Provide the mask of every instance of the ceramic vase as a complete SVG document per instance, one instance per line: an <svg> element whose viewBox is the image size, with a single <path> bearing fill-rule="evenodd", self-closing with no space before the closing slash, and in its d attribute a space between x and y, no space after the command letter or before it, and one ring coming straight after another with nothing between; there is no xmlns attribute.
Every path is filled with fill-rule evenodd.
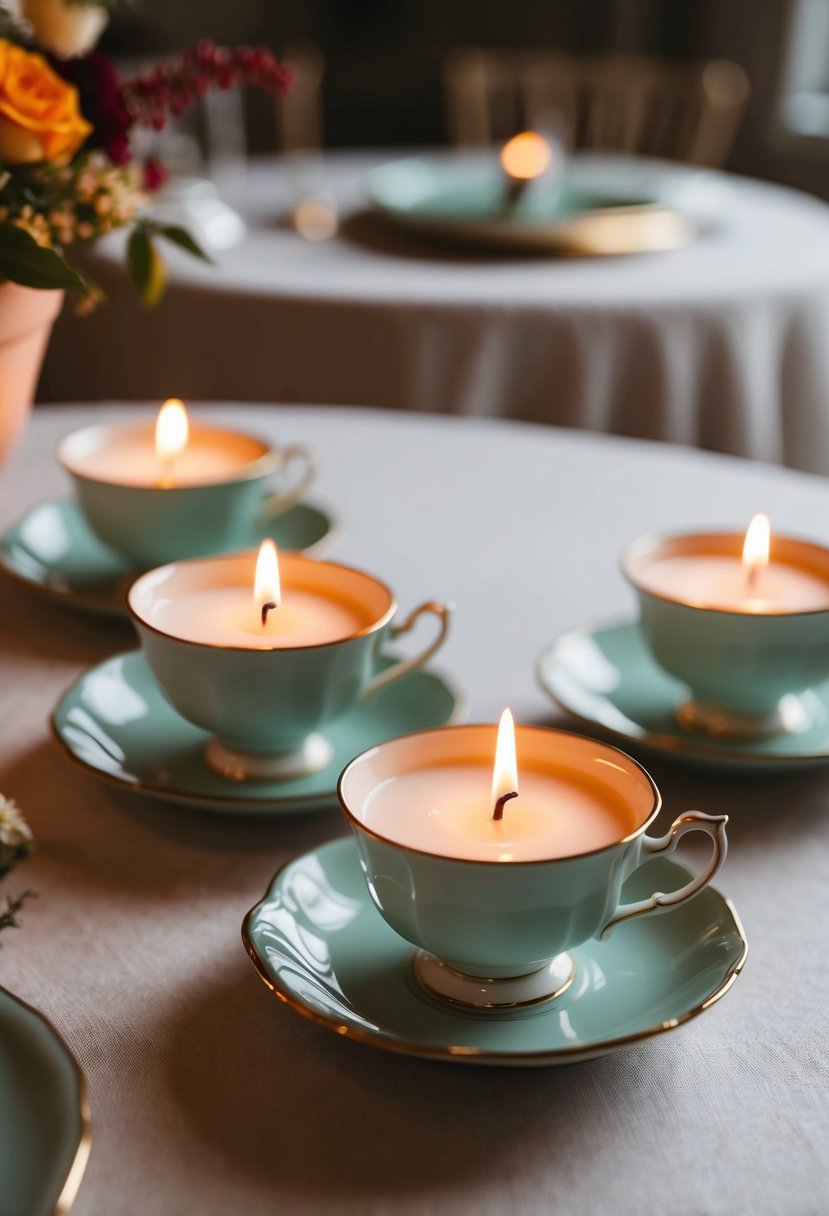
<svg viewBox="0 0 829 1216"><path fill-rule="evenodd" d="M62 290L35 290L7 282L0 286L0 465L4 461L22 431L34 394L52 326L61 308L63 297Z"/></svg>

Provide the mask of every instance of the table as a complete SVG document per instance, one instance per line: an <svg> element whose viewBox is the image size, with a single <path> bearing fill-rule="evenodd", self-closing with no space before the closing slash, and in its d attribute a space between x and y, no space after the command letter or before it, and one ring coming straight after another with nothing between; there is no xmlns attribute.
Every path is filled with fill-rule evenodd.
<svg viewBox="0 0 829 1216"><path fill-rule="evenodd" d="M338 1038L296 1016L263 988L242 948L239 925L277 867L292 856L347 830L337 810L271 824L208 816L112 791L66 762L49 740L48 714L60 693L85 666L133 643L130 629L62 610L5 581L0 596L0 790L20 802L36 834L40 851L2 885L38 889L19 932L3 934L0 981L52 1017L76 1053L90 1081L94 1140L74 1216L157 1216L369 1214L640 1216L643 1211L716 1216L809 1216L825 1209L829 1175L825 1146L829 1117L825 903L829 871L828 772L749 780L717 778L663 758L647 762L666 799L663 824L688 807L730 814L731 852L717 885L733 899L745 923L751 954L744 974L719 1006L679 1030L614 1056L550 1071L465 1069L388 1055ZM220 415L284 440L305 440L317 450L321 467L318 495L336 504L348 531L338 556L390 579L404 606L433 595L456 601L455 628L440 662L470 693L473 720L493 720L507 702L521 721L563 723L533 681L534 658L557 633L581 622L634 609L616 565L622 544L658 521L666 528L740 523L761 505L779 528L812 535L829 516L829 492L817 478L694 451L506 422L427 418L371 411L225 407ZM118 417L120 409L37 409L24 443L2 473L0 523L66 487L51 458L58 436L94 417Z"/></svg>
<svg viewBox="0 0 829 1216"><path fill-rule="evenodd" d="M123 277L123 240L116 236L88 266L111 299L94 319L63 318L54 335L42 391L47 399L165 398L325 401L433 412L510 417L677 442L829 473L829 213L824 203L789 190L730 177L734 198L722 225L676 253L602 260L493 257L418 244L365 212L365 174L395 152L333 154L325 161L322 180L338 201L343 223L337 239L315 245L300 238L286 221L297 180L274 159L252 163L247 177L222 184L223 195L249 222L245 242L219 255L214 270L173 250L170 255L171 281L164 306L143 312Z"/></svg>

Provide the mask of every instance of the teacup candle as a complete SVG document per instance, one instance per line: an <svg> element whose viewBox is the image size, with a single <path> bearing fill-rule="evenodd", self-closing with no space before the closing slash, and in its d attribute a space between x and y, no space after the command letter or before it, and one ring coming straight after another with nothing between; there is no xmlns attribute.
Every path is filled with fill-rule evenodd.
<svg viewBox="0 0 829 1216"><path fill-rule="evenodd" d="M678 817L667 834L656 839L645 834L660 809L660 795L651 778L635 761L611 746L565 732L521 726L514 736L511 715L503 714L499 730L490 725L445 728L395 739L366 751L345 767L338 789L341 806L355 834L371 899L390 926L419 949L414 958L414 972L424 988L446 999L484 1009L529 1005L562 995L575 977L571 948L631 917L668 909L692 897L708 883L726 857L725 816L713 817L694 811ZM648 857L673 850L682 836L697 829L711 836L714 854L701 873L677 890L628 903L619 902L622 884Z"/></svg>
<svg viewBox="0 0 829 1216"><path fill-rule="evenodd" d="M155 421L96 424L70 434L61 442L57 458L72 477L85 518L98 537L142 569L183 556L200 556L229 549L244 543L251 523L263 512L271 518L300 500L314 478L311 456L301 444L277 448L262 440L227 428L189 422L184 405L175 398L167 401ZM267 493L270 481L294 462L301 468L296 485Z"/></svg>
<svg viewBox="0 0 829 1216"><path fill-rule="evenodd" d="M551 167L553 160L553 149L550 142L542 135L534 131L525 131L511 138L503 147L500 154L500 160L507 187L506 198L506 206L509 210L517 207L530 185L541 178Z"/></svg>
<svg viewBox="0 0 829 1216"><path fill-rule="evenodd" d="M373 576L340 564L314 561L292 554L278 556L272 542L265 541L258 552L171 563L141 576L131 587L127 600L148 664L168 700L185 719L211 733L205 754L209 765L231 780L289 778L321 769L330 762L332 750L324 734L324 725L425 663L442 643L448 626L449 609L432 601L422 604L400 624L392 623L398 606L390 589ZM439 617L439 635L417 656L380 668L380 652L385 639L407 633L424 612Z"/></svg>
<svg viewBox="0 0 829 1216"><path fill-rule="evenodd" d="M690 688L691 698L680 706L678 716L684 726L724 736L747 737L808 728L810 719L798 694L829 677L829 550L819 545L786 537L772 537L767 518L757 515L745 534L710 533L639 539L623 555L621 568L638 593L641 630L658 664Z"/></svg>

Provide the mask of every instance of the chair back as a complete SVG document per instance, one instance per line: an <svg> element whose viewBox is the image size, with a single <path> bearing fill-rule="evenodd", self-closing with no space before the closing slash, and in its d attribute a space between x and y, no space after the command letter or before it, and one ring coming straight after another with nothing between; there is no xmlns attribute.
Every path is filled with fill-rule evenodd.
<svg viewBox="0 0 829 1216"><path fill-rule="evenodd" d="M615 151L659 157L715 167L725 164L750 94L747 76L737 63L721 59L699 62L669 61L639 56L617 55L585 56L543 51L499 51L467 49L454 52L444 64L444 88L448 125L452 141L461 146L480 147L500 143L518 131L555 122L566 146L573 149Z"/></svg>

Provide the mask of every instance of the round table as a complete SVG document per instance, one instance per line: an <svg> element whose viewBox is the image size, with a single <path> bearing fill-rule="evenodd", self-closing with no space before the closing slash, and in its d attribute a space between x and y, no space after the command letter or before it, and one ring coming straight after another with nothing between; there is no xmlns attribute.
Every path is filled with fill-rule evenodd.
<svg viewBox="0 0 829 1216"><path fill-rule="evenodd" d="M807 470L829 473L829 211L822 202L780 187L712 174L713 185L725 189L721 221L676 252L611 259L526 258L483 254L418 243L365 209L365 178L370 169L395 154L342 153L326 157L317 179L336 198L342 223L337 238L314 244L297 235L286 218L301 179L274 159L251 163L247 176L222 185L224 197L248 222L247 239L217 256L213 270L172 249L167 299L157 311L142 311L122 274L123 238L100 247L88 269L110 295L108 307L83 322L66 315L54 334L41 393L49 400L135 397L315 401L515 418L672 441L786 464ZM663 166L664 174L687 174L682 166Z"/></svg>
<svg viewBox="0 0 829 1216"><path fill-rule="evenodd" d="M829 1062L825 1048L829 988L823 908L829 879L827 770L769 779L718 777L660 756L647 762L665 797L663 824L690 807L731 815L729 859L717 882L743 917L752 952L744 974L721 1004L686 1026L617 1055L549 1072L456 1068L385 1054L340 1039L298 1017L267 993L246 957L239 936L241 921L279 865L348 828L337 810L275 822L213 816L115 792L65 760L49 739L48 715L63 689L89 664L136 643L129 627L72 612L4 580L0 600L3 676L0 686L0 791L16 799L35 830L39 851L2 882L3 892L37 889L18 933L3 933L0 981L52 1018L89 1077L94 1145L74 1216L133 1216L138 1195L143 1216L185 1212L351 1216L355 1213L558 1216L641 1216L642 1211L803 1216L818 1211L828 1188ZM762 505L779 529L808 534L829 517L829 492L819 479L693 451L498 421L420 418L366 411L224 406L220 416L280 439L308 441L320 456L319 499L335 505L347 530L338 555L389 580L404 607L432 595L456 602L454 629L439 662L470 694L473 720L493 720L507 703L520 721L563 723L533 679L535 657L558 632L594 618L633 612L633 600L616 567L619 550L630 538L650 528L740 524ZM0 523L68 487L52 458L57 439L71 428L121 412L99 408L38 409L21 447L5 469Z"/></svg>

